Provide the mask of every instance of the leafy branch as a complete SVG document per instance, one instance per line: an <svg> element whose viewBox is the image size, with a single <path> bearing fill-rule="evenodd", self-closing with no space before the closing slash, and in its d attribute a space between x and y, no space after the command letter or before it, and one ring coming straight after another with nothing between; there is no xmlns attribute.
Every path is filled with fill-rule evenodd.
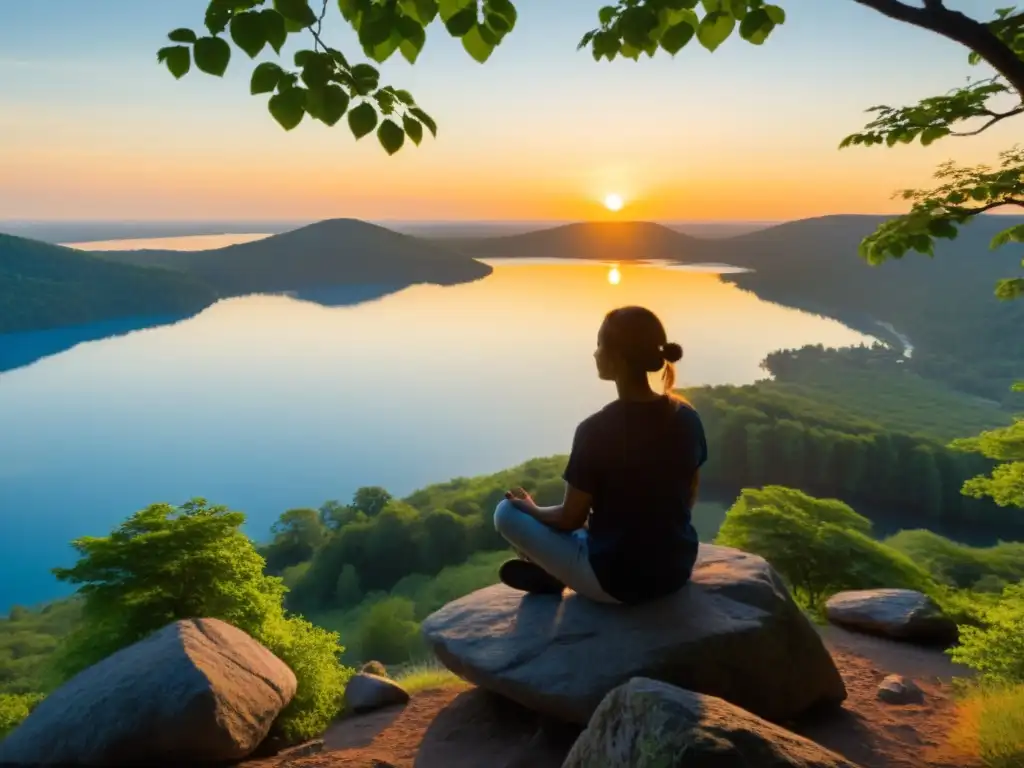
<svg viewBox="0 0 1024 768"><path fill-rule="evenodd" d="M590 47L594 59L611 61L618 55L635 60L643 53L652 58L660 48L674 56L695 38L706 49L713 52L738 28L741 38L755 45L763 44L774 29L785 21L785 12L781 7L758 0L619 0L618 4L601 7L598 14L601 26L584 34L577 48ZM702 6L704 16L698 16L697 7Z"/></svg>
<svg viewBox="0 0 1024 768"><path fill-rule="evenodd" d="M349 126L356 140L375 130L382 146L390 155L401 149L407 137L419 145L425 127L436 137L437 126L407 91L379 84L379 71L369 63L350 65L345 55L323 39L323 26L330 0L209 0L204 22L208 35L181 27L168 34L172 44L158 50L158 60L179 80L194 67L205 73L222 77L231 61L232 44L253 59L268 48L278 55L291 35L308 30L313 40L312 48L295 53L293 70L266 60L253 69L250 90L254 95L269 94L268 111L286 131L297 127L307 115L332 127L347 114ZM785 21L783 9L759 0L619 0L618 5L600 8L600 28L586 34L579 47L590 46L595 58L638 57L641 51L653 56L659 47L674 55L693 38L712 52L738 27L741 38L761 45L775 27ZM475 61L484 63L516 24L519 15L511 0L335 0L341 16L356 33L366 58L380 64L398 52L410 63L415 63L425 45L428 27L438 21Z"/></svg>
<svg viewBox="0 0 1024 768"><path fill-rule="evenodd" d="M890 258L900 258L909 250L933 256L935 238L956 239L960 226L976 216L1004 206L1024 207L1024 150L1016 148L1001 153L998 167L985 166L963 167L950 162L942 164L934 176L943 183L929 190L910 189L897 193L898 197L912 202L911 211L882 225L861 244L860 253L869 263L878 264ZM998 298L1009 299L1024 296L1024 278L1008 278L999 282L996 291ZM999 233L993 239L991 245L996 248L1012 242L1024 243L1024 224L1018 224Z"/></svg>
<svg viewBox="0 0 1024 768"><path fill-rule="evenodd" d="M885 143L889 148L898 143L910 143L919 138L922 145L927 146L945 136L975 136L1001 121L1024 113L1024 103L1007 111L997 112L988 107L989 100L996 96L1013 92L1006 84L994 78L953 90L944 95L926 98L911 107L873 106L866 111L879 114L877 118L866 125L863 131L846 137L840 144L840 148L858 145L868 146ZM952 128L957 124L980 118L987 118L986 122L975 130L957 131Z"/></svg>

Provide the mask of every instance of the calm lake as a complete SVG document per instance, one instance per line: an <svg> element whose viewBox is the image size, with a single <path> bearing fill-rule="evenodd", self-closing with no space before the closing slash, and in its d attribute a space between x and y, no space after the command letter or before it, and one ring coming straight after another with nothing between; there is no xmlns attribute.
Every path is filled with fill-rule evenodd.
<svg viewBox="0 0 1024 768"><path fill-rule="evenodd" d="M720 281L713 268L519 261L493 263L496 271L483 281L457 286L363 286L321 291L308 297L254 296L221 301L198 315L35 333L0 335L0 597L0 614L15 603L32 604L70 591L51 577L49 568L74 562L70 539L105 534L133 512L155 501L179 503L197 495L248 513L248 533L263 539L275 518L285 509L347 499L361 485L382 485L398 496L433 482L500 470L532 457L566 452L576 423L615 396L611 385L597 381L591 356L602 315L615 306L638 303L654 309L686 352L679 371L683 385L749 383L763 376L758 363L770 350L807 344L846 345L870 340L839 323L768 303ZM204 237L199 248L239 241L243 235L216 241ZM169 247L168 239L130 246Z"/></svg>

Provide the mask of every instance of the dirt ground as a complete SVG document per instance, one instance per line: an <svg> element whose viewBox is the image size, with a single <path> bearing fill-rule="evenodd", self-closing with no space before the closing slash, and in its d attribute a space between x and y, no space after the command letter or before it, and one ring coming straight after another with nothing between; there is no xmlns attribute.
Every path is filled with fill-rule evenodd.
<svg viewBox="0 0 1024 768"><path fill-rule="evenodd" d="M338 721L325 736L323 752L293 759L272 758L246 764L253 768L559 768L575 736L575 732L543 726L538 717L513 704L474 688L431 690L417 695L407 706ZM830 626L822 631L845 681L850 696L841 711L794 726L795 730L865 768L975 768L977 759L954 750L946 742L956 720L950 680L965 674L939 650L930 650L853 634ZM888 705L875 697L879 681L892 672L910 677L926 692L923 704Z"/></svg>

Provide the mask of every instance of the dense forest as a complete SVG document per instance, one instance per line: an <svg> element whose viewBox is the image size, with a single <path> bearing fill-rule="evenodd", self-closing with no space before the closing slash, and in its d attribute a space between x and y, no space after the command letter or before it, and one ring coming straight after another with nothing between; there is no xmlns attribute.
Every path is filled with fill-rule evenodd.
<svg viewBox="0 0 1024 768"><path fill-rule="evenodd" d="M1009 248L992 251L989 243L997 232L1022 221L1019 217L980 215L963 227L957 240L937 240L934 260L914 253L876 269L856 256L859 242L886 220L880 216L831 216L792 222L720 241L715 252L719 261L753 269L750 273L726 275L722 278L767 300L833 317L876 337L884 331L878 323L888 323L911 341L915 350L905 364L919 375L941 381L953 388L999 402L1008 402L1011 383L1024 371L1024 345L1020 341L1020 330L1024 325L1024 301L998 301L993 294L996 282L1020 270L1020 253Z"/></svg>
<svg viewBox="0 0 1024 768"><path fill-rule="evenodd" d="M78 325L114 318L186 314L200 310L214 301L217 295L213 289L194 277L165 270L113 263L76 250L17 237L0 234L0 333Z"/></svg>

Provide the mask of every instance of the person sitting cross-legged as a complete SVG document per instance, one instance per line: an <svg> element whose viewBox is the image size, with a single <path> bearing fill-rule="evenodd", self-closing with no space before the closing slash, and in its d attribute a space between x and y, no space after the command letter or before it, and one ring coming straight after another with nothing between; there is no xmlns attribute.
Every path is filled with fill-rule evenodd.
<svg viewBox="0 0 1024 768"><path fill-rule="evenodd" d="M521 556L502 565L499 576L506 585L526 592L559 594L567 586L586 598L605 603L634 604L672 594L689 580L698 551L698 538L691 521L691 511L696 499L700 469L708 455L701 419L691 405L672 391L676 379L673 364L683 357L680 345L668 342L662 322L650 311L641 307L625 307L609 312L600 328L595 356L599 378L615 382L619 398L583 421L576 430L564 477L566 489L562 504L540 508L522 488L508 491L494 513L495 528ZM663 393L656 393L649 384L649 374L662 371Z"/></svg>

